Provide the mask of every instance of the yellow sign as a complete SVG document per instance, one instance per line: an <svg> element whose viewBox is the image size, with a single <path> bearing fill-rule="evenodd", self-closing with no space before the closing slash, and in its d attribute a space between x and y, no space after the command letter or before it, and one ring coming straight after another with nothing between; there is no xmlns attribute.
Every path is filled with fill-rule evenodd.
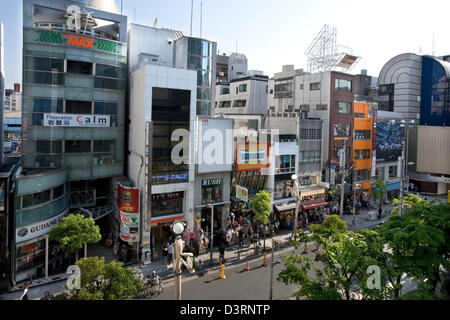
<svg viewBox="0 0 450 320"><path fill-rule="evenodd" d="M450 203L450 190L448 190L448 203Z"/></svg>

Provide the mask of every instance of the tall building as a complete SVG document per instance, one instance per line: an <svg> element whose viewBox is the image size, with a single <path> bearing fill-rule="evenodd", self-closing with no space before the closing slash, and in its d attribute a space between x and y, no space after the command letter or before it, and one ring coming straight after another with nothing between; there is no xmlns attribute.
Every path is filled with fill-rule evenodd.
<svg viewBox="0 0 450 320"><path fill-rule="evenodd" d="M14 89L6 89L5 92L4 111L7 112L21 112L22 108L22 94L20 88L20 84L16 83L14 85Z"/></svg>
<svg viewBox="0 0 450 320"><path fill-rule="evenodd" d="M106 10L114 8L113 1L70 1L24 0L23 5L23 107L22 112L23 134L23 173L16 181L16 200L14 228L16 230L13 271L16 283L28 279L30 275L41 275L46 267L45 263L47 234L60 218L69 212L81 209L95 219L105 216L105 219L97 221L101 226L102 232L115 231L115 226L111 224L109 213L114 211L112 196L113 179L124 175L125 92L127 53L126 17Z"/></svg>
<svg viewBox="0 0 450 320"><path fill-rule="evenodd" d="M4 26L2 22L0 20L0 126L1 130L0 137L0 166L3 162L3 122L4 104L5 82L5 78L4 61L4 45L3 41L4 37Z"/></svg>

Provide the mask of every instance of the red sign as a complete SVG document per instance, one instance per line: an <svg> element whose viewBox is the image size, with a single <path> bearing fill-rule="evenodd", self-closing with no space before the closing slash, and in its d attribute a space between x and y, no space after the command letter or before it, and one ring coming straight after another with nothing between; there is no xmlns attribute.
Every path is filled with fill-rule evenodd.
<svg viewBox="0 0 450 320"><path fill-rule="evenodd" d="M176 192L176 193L158 194L156 194L152 195L152 201L169 200L183 198L183 193L181 192Z"/></svg>
<svg viewBox="0 0 450 320"><path fill-rule="evenodd" d="M119 183L118 188L118 197L117 195L118 203L118 209L123 212L126 213L139 213L139 189L135 188L122 187Z"/></svg>
<svg viewBox="0 0 450 320"><path fill-rule="evenodd" d="M94 49L94 38L78 35L64 34L63 37L67 39L67 45L79 47L90 48Z"/></svg>
<svg viewBox="0 0 450 320"><path fill-rule="evenodd" d="M21 88L20 90L20 84L18 83L14 83L14 91L18 93L20 93Z"/></svg>

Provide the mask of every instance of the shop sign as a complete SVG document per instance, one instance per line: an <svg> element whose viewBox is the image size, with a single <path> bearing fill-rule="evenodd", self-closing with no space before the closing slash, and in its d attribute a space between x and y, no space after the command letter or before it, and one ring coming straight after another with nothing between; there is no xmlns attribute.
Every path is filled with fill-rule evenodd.
<svg viewBox="0 0 450 320"><path fill-rule="evenodd" d="M216 179L208 179L202 180L202 186L219 185L222 183L222 178L218 178Z"/></svg>
<svg viewBox="0 0 450 320"><path fill-rule="evenodd" d="M120 231L119 235L122 240L127 241L134 242L139 240L138 236L139 226L139 188L126 187L118 183L117 192L117 196L118 218L120 222Z"/></svg>
<svg viewBox="0 0 450 320"><path fill-rule="evenodd" d="M253 143L245 142L237 142L236 147L236 171L256 171L260 170L264 168L269 168L269 151L270 147L268 142L257 142Z"/></svg>
<svg viewBox="0 0 450 320"><path fill-rule="evenodd" d="M308 202L318 200L324 200L325 198L325 189L320 189L318 190L314 190L302 192L300 193L301 201L304 202Z"/></svg>
<svg viewBox="0 0 450 320"><path fill-rule="evenodd" d="M113 53L119 53L117 43L110 41L81 35L67 34L61 32L44 30L35 30L37 37L35 40L37 42L57 44L75 47L86 48Z"/></svg>
<svg viewBox="0 0 450 320"><path fill-rule="evenodd" d="M60 218L64 217L68 213L68 209L59 214L49 219L32 224L18 228L16 230L16 243L20 243L29 240L42 236L48 233L52 230L54 226L58 224Z"/></svg>
<svg viewBox="0 0 450 320"><path fill-rule="evenodd" d="M76 114L70 114L48 113L44 113L44 126L57 127L110 127L110 115L98 115Z"/></svg>
<svg viewBox="0 0 450 320"><path fill-rule="evenodd" d="M152 201L162 201L178 199L183 198L184 194L183 192L176 192L174 193L155 194L152 195Z"/></svg>
<svg viewBox="0 0 450 320"><path fill-rule="evenodd" d="M240 186L236 185L236 196L237 198L246 202L248 201L248 189Z"/></svg>
<svg viewBox="0 0 450 320"><path fill-rule="evenodd" d="M183 173L185 174L173 174L157 176L152 176L152 181L156 183L161 183L186 182L188 179L188 173Z"/></svg>
<svg viewBox="0 0 450 320"><path fill-rule="evenodd" d="M335 177L336 175L335 168L336 167L332 166L330 168L330 183L331 185L335 185Z"/></svg>

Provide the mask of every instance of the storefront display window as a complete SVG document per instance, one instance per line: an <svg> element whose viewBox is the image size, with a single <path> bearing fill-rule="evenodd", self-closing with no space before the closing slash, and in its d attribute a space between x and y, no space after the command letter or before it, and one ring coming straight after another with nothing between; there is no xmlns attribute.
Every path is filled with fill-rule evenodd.
<svg viewBox="0 0 450 320"><path fill-rule="evenodd" d="M27 270L44 265L45 261L45 239L39 241L27 244L17 245L16 250L16 257L15 272L17 273L22 271Z"/></svg>
<svg viewBox="0 0 450 320"><path fill-rule="evenodd" d="M288 181L283 181L275 182L275 186L274 199L278 199L289 198L294 196L292 192L293 181L291 180L286 180Z"/></svg>
<svg viewBox="0 0 450 320"><path fill-rule="evenodd" d="M184 192L175 192L177 193L161 194L156 194L152 195L152 217L160 217L162 216L183 213L183 204Z"/></svg>
<svg viewBox="0 0 450 320"><path fill-rule="evenodd" d="M202 204L206 204L210 203L221 202L222 200L222 178L217 178L219 179L208 179L202 180Z"/></svg>

